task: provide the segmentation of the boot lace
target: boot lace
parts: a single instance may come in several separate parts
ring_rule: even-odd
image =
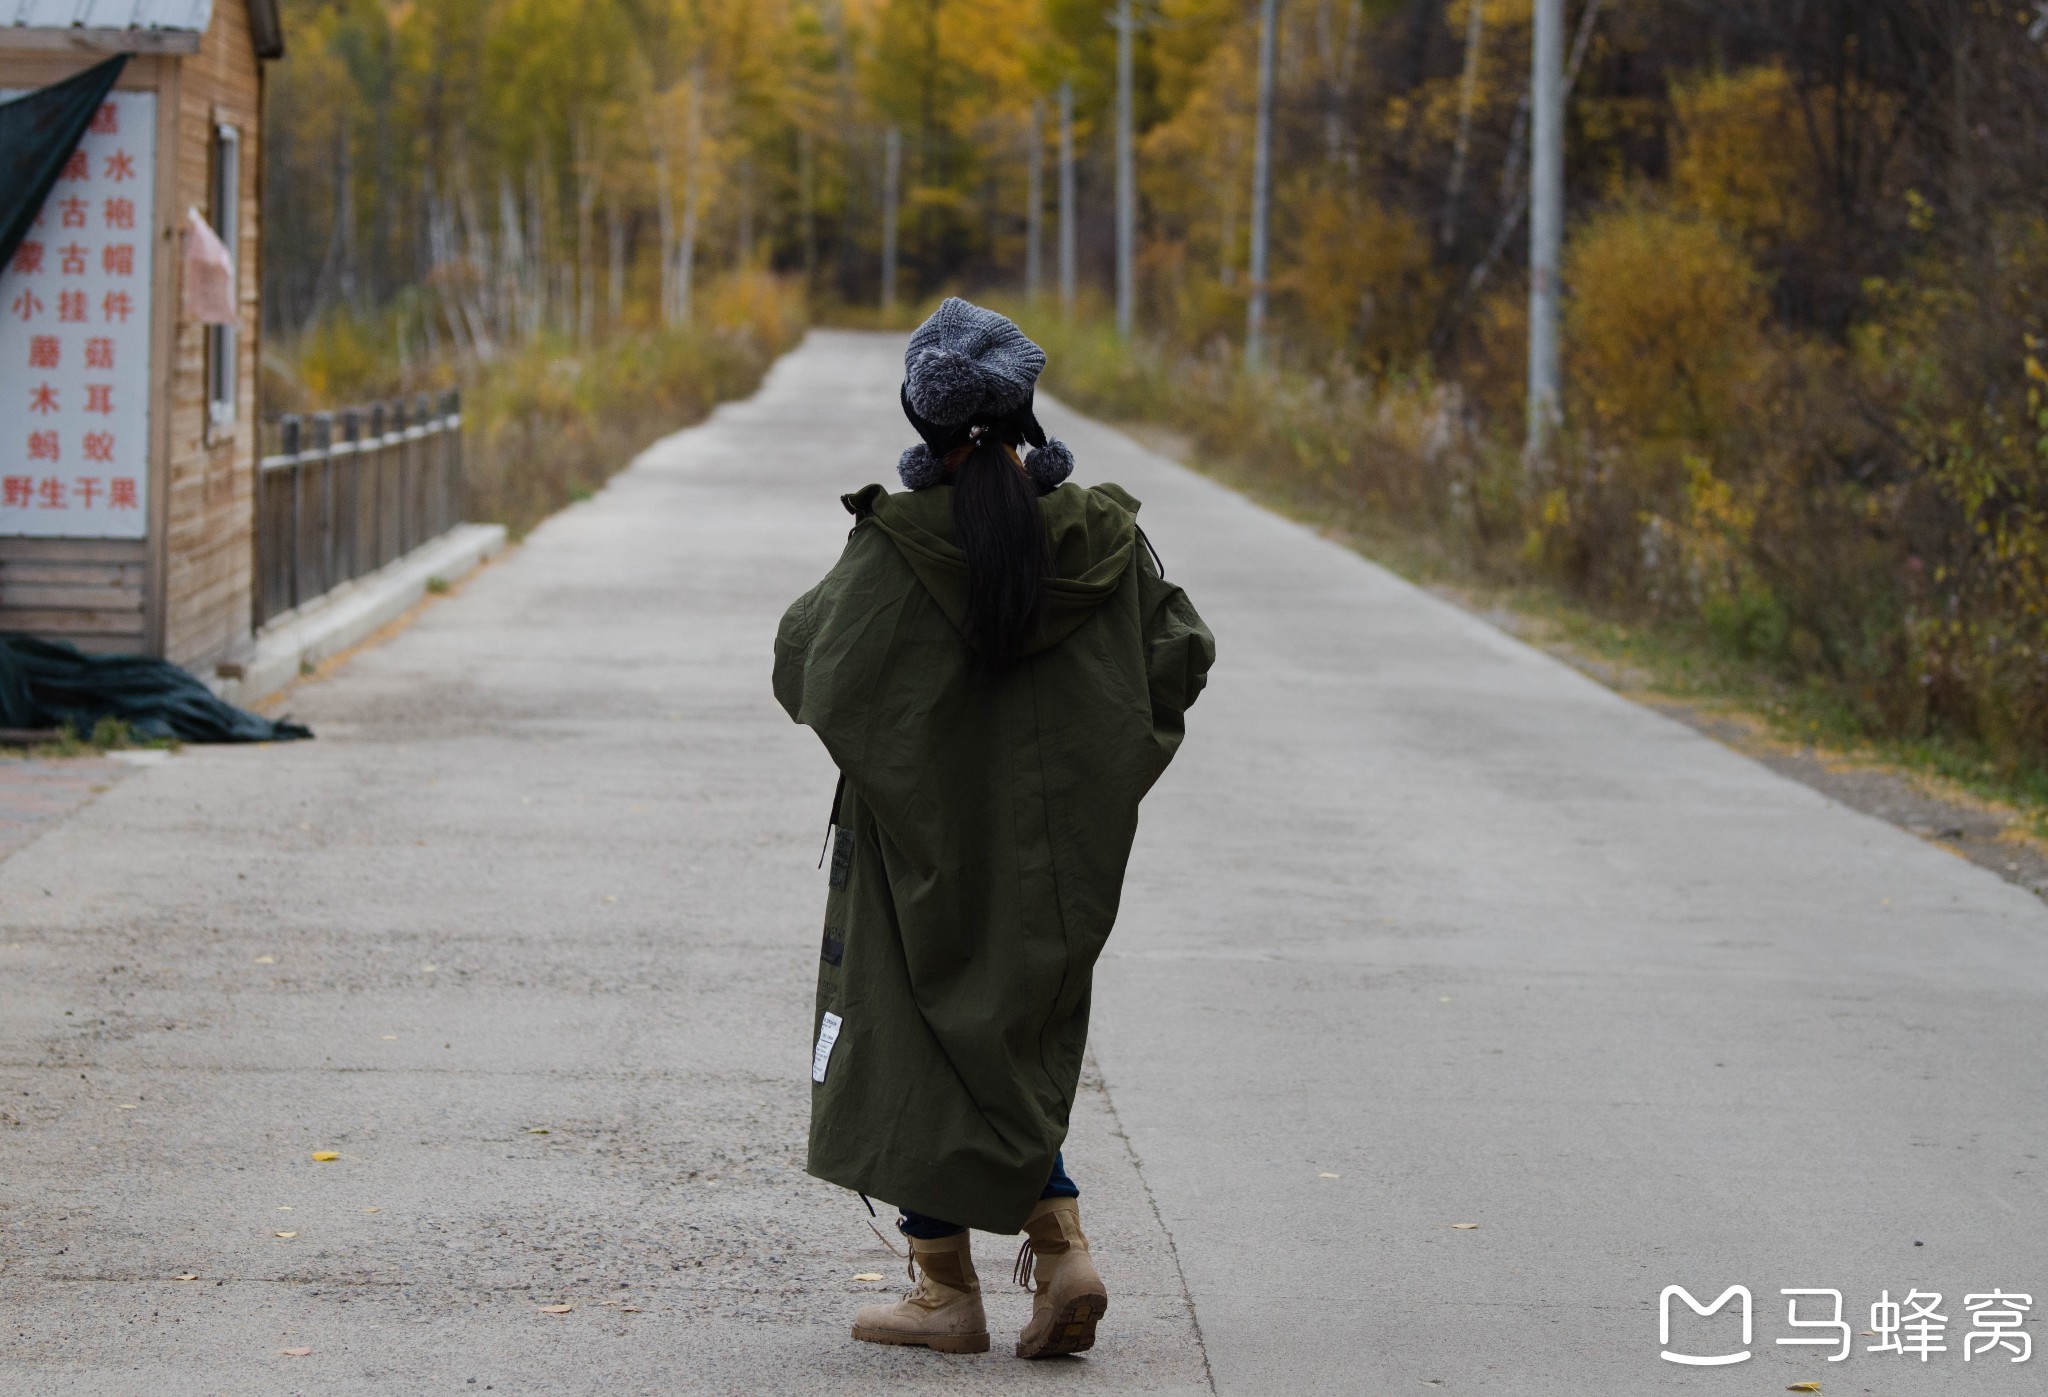
[[[1018,1285],[1029,1292],[1036,1293],[1038,1287],[1034,1284],[1035,1274],[1035,1254],[1028,1236],[1021,1245],[1013,1270],[1013,1278]]]

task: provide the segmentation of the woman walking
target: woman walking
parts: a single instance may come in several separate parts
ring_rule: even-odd
[[[911,338],[900,402],[921,439],[899,462],[903,493],[873,485],[842,500],[856,521],[838,565],[784,615],[776,642],[774,692],[791,717],[815,730],[839,767],[816,1009],[808,1172],[899,1207],[915,1287],[899,1302],[859,1310],[855,1339],[981,1353],[990,1342],[967,1229],[1026,1235],[1015,1276],[1035,1294],[1016,1352],[1028,1359],[1090,1348],[1108,1298],[1079,1222],[1079,1193],[1060,1157],[1085,1047],[1092,970],[1115,918],[1141,799],[1171,760],[1214,657],[1213,640],[1181,590],[1165,581],[1136,522],[1139,503],[1115,485],[1065,485],[1073,457],[1035,421],[1032,390],[1046,357],[1008,318],[951,298]]]

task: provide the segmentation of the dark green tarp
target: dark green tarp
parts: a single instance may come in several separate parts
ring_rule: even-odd
[[[125,67],[128,55],[120,54],[63,81],[0,104],[0,268],[9,264],[90,122]]]
[[[145,741],[171,739],[196,743],[273,741],[312,737],[311,731],[302,725],[260,717],[225,703],[189,672],[167,661],[140,655],[89,656],[70,645],[16,634],[0,634],[0,728],[33,730],[69,727],[88,736],[101,719],[112,718],[127,723],[133,735]]]

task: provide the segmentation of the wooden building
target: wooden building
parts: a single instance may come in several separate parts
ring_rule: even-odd
[[[120,51],[133,55],[20,251],[0,276],[0,629],[72,641],[89,650],[157,653],[199,671],[245,646],[251,633],[257,455],[262,63],[283,53],[277,0],[0,0],[0,97],[58,82]],[[185,315],[183,291],[188,209],[204,216],[234,256],[239,327],[198,325]]]

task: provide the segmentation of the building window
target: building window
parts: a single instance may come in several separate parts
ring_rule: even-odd
[[[239,130],[231,125],[217,124],[213,138],[209,221],[235,264],[234,299],[238,305],[241,274],[239,262]],[[237,417],[237,331],[233,325],[207,326],[207,360],[209,424],[220,431],[232,431]]]

